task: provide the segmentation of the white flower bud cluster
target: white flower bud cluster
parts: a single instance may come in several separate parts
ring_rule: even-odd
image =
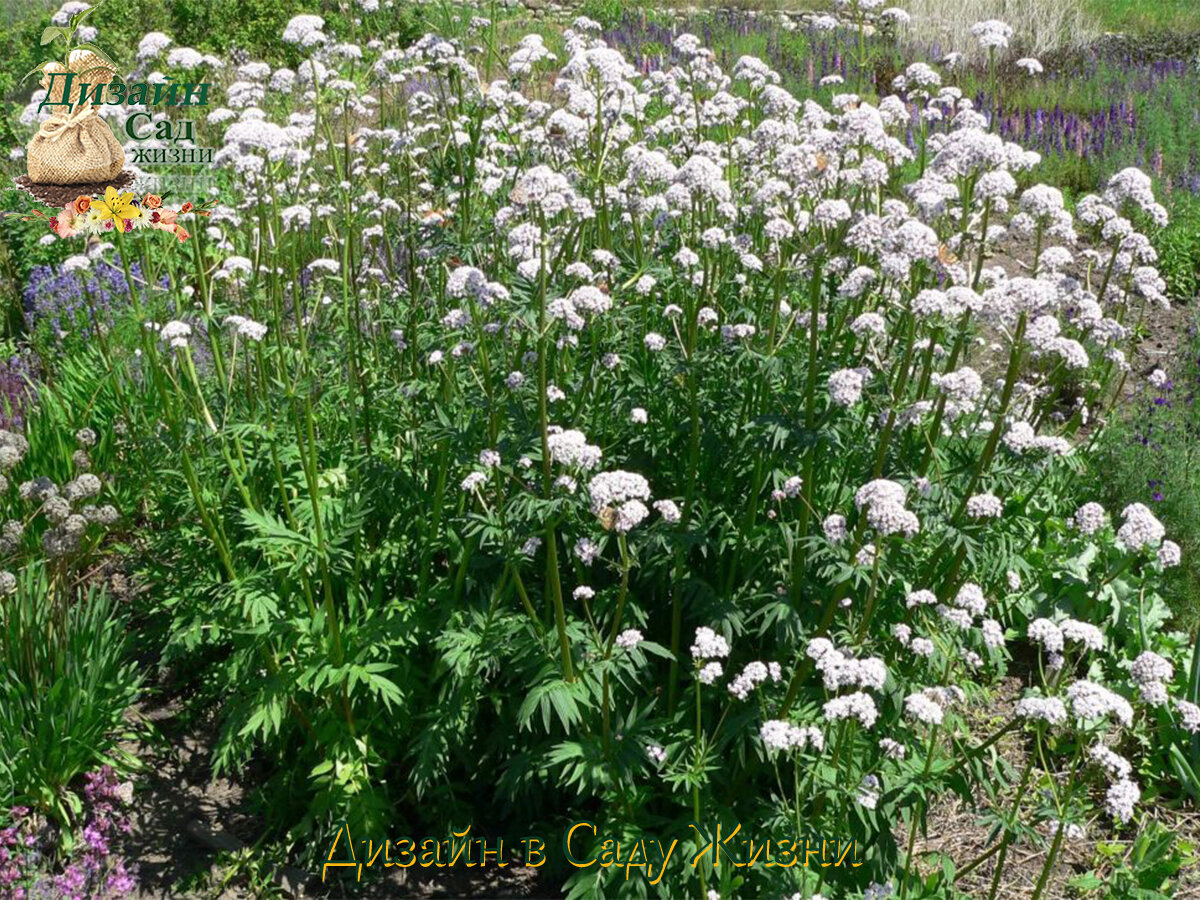
[[[839,544],[843,542],[848,535],[845,516],[837,514],[832,514],[825,518],[822,524],[823,531],[827,540],[834,544]]]
[[[1107,526],[1109,521],[1107,513],[1099,503],[1089,502],[1078,508],[1068,521],[1070,526],[1085,535],[1092,536]]]
[[[1003,502],[997,497],[989,492],[970,497],[967,502],[966,509],[967,515],[975,519],[998,518],[1003,514]]]
[[[985,619],[981,625],[981,632],[986,647],[993,649],[1004,647],[1006,642],[1004,630],[1000,623],[993,619]]]
[[[1114,782],[1110,787],[1106,795],[1106,811],[1121,823],[1128,823],[1132,818],[1134,808],[1140,799],[1140,790],[1135,782],[1130,779],[1126,778]]]
[[[831,401],[836,405],[847,408],[857,404],[861,398],[864,382],[863,374],[859,370],[853,369],[842,369],[830,374],[828,386]]]
[[[1176,700],[1176,708],[1180,715],[1180,727],[1191,734],[1196,734],[1200,733],[1200,706],[1185,700]]]
[[[1097,744],[1088,749],[1088,758],[1102,769],[1111,777],[1117,779],[1127,778],[1132,772],[1132,766],[1129,761],[1102,744]]]
[[[0,471],[6,471],[16,466],[28,452],[29,444],[25,436],[0,428]]]

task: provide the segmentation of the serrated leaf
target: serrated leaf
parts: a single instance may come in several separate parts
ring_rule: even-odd
[[[644,640],[637,644],[638,649],[656,656],[668,659],[674,658],[669,649],[655,642]]]
[[[366,680],[373,693],[382,700],[386,708],[390,711],[394,701],[398,706],[403,703],[403,694],[395,683],[379,674],[367,673]]]

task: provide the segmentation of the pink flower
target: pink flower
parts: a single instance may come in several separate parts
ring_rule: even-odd
[[[75,215],[72,205],[68,204],[58,215],[51,217],[50,224],[53,231],[61,238],[67,238],[75,235],[78,231],[74,226]]]

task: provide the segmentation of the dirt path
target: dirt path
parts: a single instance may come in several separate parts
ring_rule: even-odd
[[[132,710],[133,718],[149,728],[150,741],[125,746],[147,766],[144,773],[136,782],[133,812],[133,830],[127,841],[127,852],[140,871],[138,900],[165,900],[193,894],[180,893],[184,885],[206,881],[217,855],[213,847],[204,845],[195,837],[196,824],[253,834],[254,819],[244,812],[244,787],[229,778],[212,777],[211,748],[215,733],[215,722],[186,723],[181,702],[173,699],[159,702],[145,699]],[[244,890],[231,888],[204,895],[227,900],[252,896]]]

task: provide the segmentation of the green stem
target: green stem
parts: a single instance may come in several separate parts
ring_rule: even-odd
[[[905,858],[905,866],[903,878],[901,882],[900,900],[905,900],[907,894],[913,867],[913,857],[917,827],[923,814],[924,803],[920,802],[914,810]],[[934,725],[931,729],[925,764],[921,781],[927,780],[932,767],[940,725]]]

